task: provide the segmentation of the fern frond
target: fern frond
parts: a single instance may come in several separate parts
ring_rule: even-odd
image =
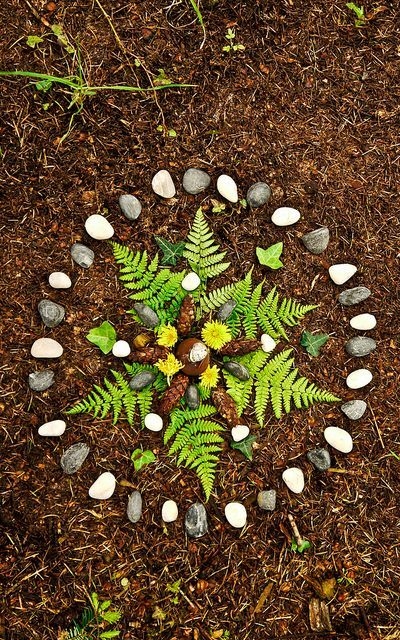
[[[198,274],[203,284],[203,290],[207,279],[218,276],[230,266],[230,262],[223,262],[226,252],[219,252],[219,245],[214,242],[213,233],[210,229],[203,215],[201,208],[199,208],[196,213],[193,223],[188,235],[183,255],[187,260],[192,270]]]
[[[144,426],[144,420],[147,414],[151,411],[153,399],[153,388],[149,386],[137,392],[137,401],[139,409],[140,417],[141,421],[141,425]]]
[[[201,312],[200,317],[205,313],[213,311],[232,298],[232,293],[237,285],[235,284],[230,284],[212,291],[208,295],[204,295],[201,300]]]
[[[294,300],[285,298],[281,300],[275,286],[269,293],[258,309],[258,321],[263,330],[275,339],[281,336],[288,339],[285,329],[283,325],[294,326],[310,311],[318,307],[318,305],[303,305]]]
[[[264,284],[264,280],[260,283],[259,283],[252,293],[249,302],[248,306],[246,308],[242,322],[242,325],[244,329],[246,338],[254,338],[257,336],[258,324],[258,310],[260,302],[263,284]]]
[[[188,422],[197,419],[202,419],[210,416],[216,413],[216,408],[212,405],[203,403],[196,409],[185,409],[177,408],[172,411],[170,415],[170,422],[164,434],[164,445],[168,442],[173,435],[175,435],[180,428],[186,421]]]
[[[252,269],[246,274],[245,278],[237,283],[233,292],[232,293],[232,298],[236,301],[236,305],[228,319],[226,320],[226,324],[230,327],[232,335],[235,339],[239,334],[243,317],[246,313],[249,306],[252,292]]]
[[[253,377],[245,381],[241,381],[236,377],[223,370],[223,374],[225,381],[228,394],[232,397],[235,402],[238,414],[241,415],[249,403],[253,386]]]

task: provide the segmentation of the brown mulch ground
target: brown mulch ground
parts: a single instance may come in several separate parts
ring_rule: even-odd
[[[11,640],[56,639],[87,606],[87,592],[95,591],[123,610],[122,638],[232,638],[312,638],[307,605],[315,593],[313,582],[333,577],[341,581],[328,605],[334,632],[322,632],[324,638],[400,638],[398,500],[400,443],[398,438],[399,302],[399,58],[397,2],[368,3],[366,26],[358,29],[344,3],[203,0],[200,4],[206,27],[205,44],[189,0],[102,1],[0,2],[0,69],[45,70],[65,76],[77,71],[71,56],[57,42],[46,23],[60,23],[71,41],[79,44],[84,71],[91,84],[149,84],[162,68],[168,78],[194,87],[141,95],[105,92],[86,100],[67,138],[59,144],[70,123],[69,98],[60,87],[43,96],[22,79],[1,79],[0,149],[1,249],[0,422],[2,435],[0,592],[3,602],[0,636]],[[155,254],[154,233],[174,241],[184,238],[202,197],[190,197],[180,188],[173,202],[161,202],[150,190],[151,177],[158,169],[169,168],[177,183],[190,166],[206,169],[214,180],[206,198],[216,197],[215,180],[224,171],[237,180],[242,198],[251,183],[265,179],[274,193],[268,206],[252,212],[234,207],[208,217],[219,243],[227,248],[234,278],[242,277],[255,260],[255,248],[284,240],[284,270],[266,275],[284,294],[322,305],[306,322],[307,329],[330,332],[331,338],[318,359],[310,359],[298,345],[299,329],[290,334],[297,361],[305,375],[344,398],[366,398],[369,410],[361,420],[351,424],[336,406],[322,405],[268,424],[251,464],[229,449],[224,457],[214,494],[207,505],[211,532],[198,542],[185,538],[181,514],[202,495],[196,476],[173,465],[157,435],[87,417],[69,419],[66,433],[59,440],[39,438],[37,426],[58,416],[105,375],[113,359],[99,354],[84,338],[92,326],[107,318],[127,337],[136,325],[122,312],[128,304],[119,286],[110,248],[85,236],[82,225],[89,214],[106,211],[120,241]],[[323,443],[322,430],[330,423],[350,429],[356,445],[350,455],[333,455],[334,472],[318,475],[305,460],[306,450]],[[27,373],[43,367],[29,355],[34,339],[47,335],[61,341],[66,352],[54,365],[56,383],[42,395],[29,391]],[[344,352],[351,315],[365,311],[377,314],[377,351],[357,363]],[[372,297],[354,311],[337,304],[338,288],[330,281],[326,268],[336,262],[352,262],[360,268],[350,284],[371,287]],[[92,453],[79,473],[67,478],[59,466],[61,451],[82,438],[90,444]],[[42,327],[36,304],[45,296],[63,304],[67,308],[66,322],[51,331]],[[305,252],[299,237],[320,224],[329,226],[332,241],[322,258]],[[87,496],[88,486],[105,469],[114,472],[119,483],[112,500],[96,503]],[[235,498],[245,503],[250,515],[244,532],[233,530],[224,519],[223,506]],[[313,550],[301,556],[289,550],[287,513],[292,512],[303,535],[313,542]],[[303,217],[296,226],[281,230],[269,223],[273,209],[284,204],[300,208]],[[296,463],[306,472],[306,490],[297,497],[282,486],[282,469]],[[129,456],[138,443],[159,453],[157,464],[134,476]],[[130,225],[116,205],[122,192],[136,193],[144,205],[141,217]],[[86,271],[71,262],[69,248],[74,241],[84,240],[97,254],[93,267]],[[360,365],[372,369],[373,383],[356,394],[345,387],[345,376]],[[144,515],[135,527],[125,519],[126,500],[133,487],[143,491]],[[278,488],[278,508],[271,516],[260,512],[254,503],[258,489]],[[161,503],[170,497],[178,500],[181,517],[164,532],[160,515]],[[66,292],[51,291],[46,278],[55,269],[70,273],[74,287]],[[231,54],[222,51],[229,26],[246,50]],[[25,37],[33,34],[45,37],[40,48],[28,48]],[[181,590],[176,603],[167,586],[180,579]],[[267,584],[272,583],[271,595],[254,611]],[[255,279],[266,277],[265,268],[255,267]]]

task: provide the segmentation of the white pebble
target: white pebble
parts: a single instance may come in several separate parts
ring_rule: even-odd
[[[42,436],[58,436],[62,435],[65,431],[66,427],[66,423],[61,420],[55,420],[42,424],[38,430],[38,434]]]
[[[364,331],[373,329],[376,325],[376,317],[372,314],[367,313],[363,313],[355,316],[350,320],[350,324],[352,328],[359,330],[364,330]]]
[[[63,347],[56,341],[50,338],[41,338],[36,340],[33,344],[31,348],[31,355],[36,358],[57,358],[61,356],[63,352]]]
[[[66,289],[71,288],[72,284],[71,280],[68,275],[62,272],[52,272],[49,276],[48,281],[50,286],[56,289]]]
[[[173,522],[177,520],[178,514],[178,507],[176,502],[172,500],[168,500],[163,503],[161,514],[162,520],[166,523]]]
[[[305,484],[304,475],[301,469],[296,467],[294,467],[285,470],[282,474],[282,478],[285,483],[290,490],[295,493],[299,494],[303,491]]]
[[[159,170],[154,176],[152,180],[152,188],[155,193],[160,196],[167,199],[174,197],[176,190],[172,178],[170,174],[167,170]]]
[[[116,480],[113,474],[109,472],[103,472],[91,486],[89,489],[89,496],[94,499],[103,500],[110,498],[113,494],[115,490],[116,484]]]
[[[276,346],[276,342],[275,341],[270,335],[266,334],[262,334],[261,337],[261,347],[264,352],[270,352],[274,350]]]
[[[334,448],[339,451],[343,453],[348,453],[352,451],[353,445],[352,437],[348,432],[343,429],[333,426],[329,426],[324,431],[324,436],[326,441]]]
[[[329,269],[329,274],[333,282],[338,285],[341,285],[348,281],[357,271],[357,267],[354,265],[346,263],[332,265]]]
[[[271,221],[277,226],[287,226],[295,224],[300,218],[300,212],[296,209],[289,207],[281,207],[276,209],[271,218]]]
[[[107,219],[103,216],[99,214],[93,214],[86,219],[85,226],[86,232],[93,238],[97,240],[105,240],[111,238],[114,234],[114,230],[112,226]]]
[[[229,176],[225,174],[219,176],[217,180],[217,189],[220,195],[230,202],[234,203],[238,202],[238,191],[237,186],[234,180]]]
[[[236,528],[241,528],[245,526],[247,519],[247,515],[246,508],[241,503],[237,502],[230,502],[225,507],[225,516],[230,525]]]
[[[367,385],[371,382],[373,376],[371,372],[367,369],[358,369],[353,371],[347,376],[346,381],[347,386],[352,389],[358,389],[363,387]]]
[[[161,431],[163,427],[163,421],[161,416],[155,413],[149,413],[145,416],[144,423],[145,427],[151,431],[156,432]]]
[[[232,437],[235,442],[239,442],[244,439],[249,435],[250,431],[248,426],[246,425],[237,425],[231,429],[231,433]]]
[[[198,288],[201,282],[200,277],[194,272],[189,272],[183,279],[181,283],[182,288],[187,291],[193,291]]]
[[[123,358],[128,356],[130,354],[131,350],[129,343],[123,340],[118,340],[114,345],[112,349],[112,352],[115,357]]]

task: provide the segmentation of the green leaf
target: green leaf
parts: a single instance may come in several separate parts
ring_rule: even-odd
[[[111,631],[106,631],[101,633],[99,637],[102,639],[112,638],[116,637],[120,635],[120,631],[116,630],[109,630]]]
[[[165,239],[161,237],[155,236],[155,240],[157,244],[163,253],[161,264],[166,265],[171,265],[175,266],[179,258],[182,257],[185,246],[185,242],[183,241],[174,244]]]
[[[90,600],[94,611],[97,612],[99,607],[99,601],[98,596],[96,592],[93,592],[90,596]]]
[[[134,465],[135,471],[139,471],[145,466],[155,461],[156,457],[151,450],[146,450],[144,451],[140,448],[133,451],[131,455],[131,459]]]
[[[45,93],[49,91],[53,85],[52,81],[48,79],[45,79],[35,83],[35,88],[39,91],[41,91]]]
[[[114,328],[108,321],[104,321],[100,326],[92,329],[86,336],[89,342],[94,344],[99,347],[104,354],[108,354],[112,349],[116,341],[116,332]]]
[[[266,249],[263,249],[259,247],[256,248],[256,254],[258,259],[261,264],[275,270],[283,267],[283,263],[278,259],[281,255],[283,248],[283,242],[279,242],[273,245],[272,245]]]
[[[291,543],[291,550],[294,551],[298,553],[302,553],[306,550],[310,548],[311,548],[311,544],[309,540],[303,539],[301,546],[300,544],[299,546],[294,538]]]
[[[102,619],[110,624],[114,624],[119,621],[121,617],[121,613],[119,611],[111,610],[112,611],[107,611],[102,614],[101,615]]]
[[[257,440],[256,436],[249,434],[248,436],[239,442],[231,441],[230,445],[232,449],[238,450],[244,455],[247,460],[252,460],[253,454],[252,444]]]
[[[38,45],[42,43],[44,40],[44,39],[38,36],[34,35],[29,35],[26,40],[26,43],[29,47],[34,48]]]
[[[300,344],[305,347],[307,351],[310,355],[315,357],[319,355],[320,348],[326,343],[329,338],[329,335],[322,333],[311,334],[311,333],[305,330],[302,334],[300,341]]]

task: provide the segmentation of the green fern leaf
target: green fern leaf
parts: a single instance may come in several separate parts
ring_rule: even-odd
[[[219,252],[219,245],[214,242],[213,233],[209,228],[200,207],[196,213],[193,223],[188,235],[183,255],[187,260],[192,270],[198,274],[203,284],[202,291],[204,289],[207,279],[220,275],[224,271],[231,265],[227,262],[223,262],[226,252]],[[201,290],[196,297],[200,297]]]

